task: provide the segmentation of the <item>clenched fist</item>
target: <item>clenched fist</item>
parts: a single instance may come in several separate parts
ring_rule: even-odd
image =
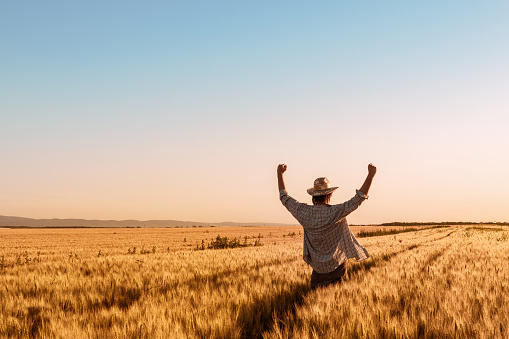
[[[369,164],[368,167],[368,173],[370,176],[374,176],[376,173],[377,169],[373,164]]]
[[[285,164],[279,164],[277,169],[277,173],[282,173],[280,174],[284,173],[287,169],[287,165]]]

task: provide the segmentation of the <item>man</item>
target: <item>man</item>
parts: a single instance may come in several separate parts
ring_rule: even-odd
[[[306,191],[312,196],[313,205],[298,202],[287,194],[282,174],[287,170],[286,164],[280,164],[277,169],[278,185],[281,202],[303,227],[304,233],[303,260],[313,268],[311,279],[311,289],[343,281],[346,277],[346,260],[353,257],[359,261],[369,258],[367,250],[359,243],[349,228],[345,217],[358,208],[363,201],[369,197],[367,195],[377,168],[373,164],[368,164],[368,174],[363,185],[350,200],[338,205],[329,205],[331,194],[339,187],[331,187],[329,180],[325,177],[317,178],[314,182],[314,186]]]

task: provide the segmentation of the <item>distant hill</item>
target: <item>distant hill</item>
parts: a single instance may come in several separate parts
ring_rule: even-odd
[[[150,228],[167,227],[177,228],[178,227],[188,228],[193,227],[209,227],[248,226],[296,226],[299,224],[289,224],[273,223],[255,222],[249,223],[227,222],[213,223],[189,221],[169,220],[148,220],[144,221],[136,220],[98,220],[76,219],[38,219],[10,216],[0,216],[0,227],[96,227],[113,228],[117,227],[121,228],[132,227]],[[482,223],[474,222],[390,222],[392,223],[373,224],[370,226],[379,226],[383,227],[398,226],[408,227],[417,226],[444,225],[477,225],[475,224],[490,225],[509,226],[509,222],[486,222]],[[360,226],[352,224],[349,226]]]
[[[76,219],[36,219],[11,216],[0,216],[0,227],[85,227],[145,227],[149,228],[164,227],[181,227],[232,226],[285,226],[288,224],[268,223],[255,222],[249,223],[224,222],[218,223],[212,223],[188,221],[168,220],[149,220],[145,221],[135,220],[98,220]]]

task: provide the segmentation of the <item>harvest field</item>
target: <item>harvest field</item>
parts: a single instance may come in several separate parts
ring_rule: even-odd
[[[350,279],[342,284],[312,291],[309,287],[311,269],[302,260],[302,229],[298,227],[239,227],[168,229],[0,229],[0,337],[29,338],[356,338],[509,338],[509,227],[481,227],[477,225],[437,228],[405,233],[359,239],[372,256],[360,263],[348,261]],[[218,237],[237,238],[242,247],[225,249],[206,249]],[[351,227],[354,233],[370,228]]]

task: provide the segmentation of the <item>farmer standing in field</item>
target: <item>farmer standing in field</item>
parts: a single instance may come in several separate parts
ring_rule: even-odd
[[[318,178],[314,181],[314,186],[306,191],[312,196],[313,205],[298,202],[287,194],[283,178],[283,174],[288,167],[284,164],[280,164],[277,169],[278,185],[281,202],[303,227],[304,233],[303,260],[313,268],[311,279],[311,289],[341,282],[346,278],[346,261],[350,258],[355,258],[359,261],[369,258],[367,250],[359,243],[349,228],[345,217],[358,208],[363,201],[368,198],[367,194],[376,171],[376,166],[368,164],[368,174],[362,186],[350,200],[338,205],[329,205],[331,194],[339,187],[331,187],[328,179],[324,177]]]

